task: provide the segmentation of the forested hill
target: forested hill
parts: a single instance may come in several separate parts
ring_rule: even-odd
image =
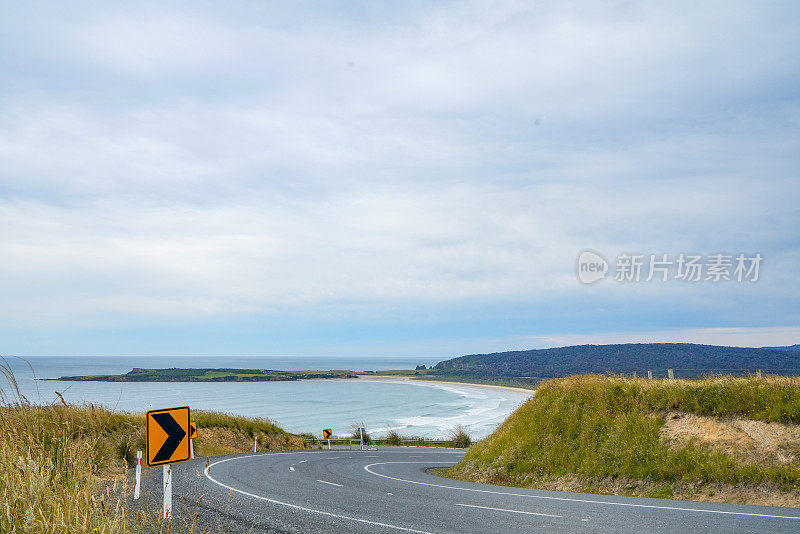
[[[763,347],[763,348],[774,349],[790,351],[800,351],[800,344],[793,344],[795,345],[787,346]]]
[[[633,373],[646,374],[647,370],[652,370],[656,376],[663,376],[669,368],[675,369],[676,377],[688,377],[699,376],[711,372],[741,374],[758,370],[775,374],[800,374],[800,352],[763,348],[745,348],[679,343],[652,343],[643,344],[582,345],[554,348],[471,355],[464,356],[441,362],[434,367],[433,373],[471,377],[555,377],[591,373]]]

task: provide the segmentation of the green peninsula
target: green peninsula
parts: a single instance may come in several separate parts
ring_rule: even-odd
[[[357,374],[351,371],[343,370],[317,371],[288,371],[226,368],[176,368],[156,369],[134,368],[126,374],[109,375],[63,376],[57,379],[63,381],[92,381],[115,382],[247,382],[270,381],[289,381],[311,379],[343,379],[358,378]]]

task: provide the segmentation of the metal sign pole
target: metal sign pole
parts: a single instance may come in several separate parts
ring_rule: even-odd
[[[135,477],[134,496],[134,500],[138,499],[140,495],[141,466],[142,455],[142,451],[137,451]]]
[[[171,464],[165,464],[162,466],[163,470],[163,518],[167,519],[171,517],[172,507],[172,479]]]
[[[194,459],[194,458],[193,439],[190,439],[190,459]]]
[[[328,441],[328,450],[331,450],[331,439],[326,440]]]
[[[359,428],[360,442],[360,450],[364,451],[363,450],[363,428]]]

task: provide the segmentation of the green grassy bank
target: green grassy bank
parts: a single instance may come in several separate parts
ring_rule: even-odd
[[[535,396],[508,418],[492,435],[472,447],[461,462],[446,472],[447,476],[467,480],[550,489],[800,506],[800,431],[800,378],[772,377],[721,377],[698,380],[653,380],[588,375],[543,381]]]

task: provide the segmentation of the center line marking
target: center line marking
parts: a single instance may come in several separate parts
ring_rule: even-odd
[[[295,470],[294,466],[290,466],[289,469],[291,471],[295,471]]]
[[[305,463],[308,461],[306,460],[302,460],[297,463]]]
[[[793,520],[800,520],[800,516],[795,516],[734,511],[697,508],[687,508],[675,506],[655,505],[597,500],[586,498],[561,497],[531,494],[524,494],[511,492],[460,487],[409,480],[378,473],[369,468],[380,465],[399,464],[422,464],[430,462],[417,462],[399,461],[397,462],[384,462],[371,464],[364,467],[367,472],[376,476],[405,483],[453,490],[486,494],[502,495],[533,499],[582,503],[604,506],[612,506],[690,512],[738,516],[760,517]]]
[[[205,468],[204,473],[207,479],[231,492],[235,492],[252,498],[278,505],[314,514],[376,526],[417,534],[433,534],[433,533],[396,525],[374,521],[363,518],[354,517],[311,508],[281,501],[241,490],[223,483],[211,476],[210,472],[211,468],[219,464],[238,460],[254,458],[250,455],[219,460]],[[307,452],[291,452],[289,453],[266,453],[258,456],[269,456],[277,454],[293,455],[294,454],[316,454]]]
[[[339,487],[343,487],[343,485],[327,481],[321,480],[317,480],[317,482],[318,482],[335,486]]]
[[[506,509],[466,504],[457,503],[456,505],[458,506],[474,508],[489,510],[515,513],[540,516],[547,517],[562,518],[564,516],[549,514],[532,512],[526,511]]]

